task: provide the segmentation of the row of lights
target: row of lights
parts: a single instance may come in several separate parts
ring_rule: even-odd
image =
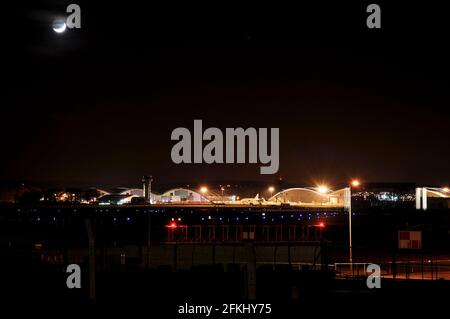
[[[317,191],[319,191],[321,193],[325,193],[329,192],[329,188],[325,185],[318,185],[317,187]],[[360,186],[360,181],[355,179],[351,181],[351,186],[356,187]],[[200,187],[200,191],[203,195],[204,194],[208,193],[208,189],[206,186],[202,186]],[[275,190],[275,187],[271,186],[268,187],[268,192],[272,195]],[[223,188],[220,189],[223,190]]]
[[[325,194],[329,192],[330,190],[328,186],[321,184],[323,185],[318,185],[316,189],[320,193]],[[352,179],[349,185],[355,188],[360,186],[361,184],[360,180],[356,179]],[[200,186],[200,191],[203,195],[204,194],[208,193],[208,189],[206,186],[202,186],[201,188]],[[271,195],[272,196],[276,188],[272,186],[268,186],[268,191]],[[442,190],[447,193],[450,192],[450,188],[448,187],[443,187]],[[223,188],[220,189],[223,191]]]

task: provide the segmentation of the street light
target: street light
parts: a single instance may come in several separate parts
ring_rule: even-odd
[[[148,226],[147,233],[147,267],[150,267],[150,259],[151,239],[151,214],[149,210],[147,213],[147,222]],[[152,191],[152,187],[153,177],[151,176],[144,176],[143,183],[144,183],[144,196],[147,195],[150,204],[152,204],[152,195],[151,197]],[[146,195],[145,193],[146,191],[147,193]]]
[[[351,186],[354,187],[359,187],[360,185],[360,181],[356,179],[355,179],[351,181]]]
[[[275,189],[273,186],[270,186],[268,189],[268,191],[270,192],[270,196],[271,198]]]
[[[351,191],[352,187],[355,188],[360,186],[360,181],[355,179],[351,181],[350,186],[351,184],[351,187],[347,187],[348,195],[348,201],[349,209],[348,207],[349,221],[349,254],[350,272],[353,273],[353,263],[352,242],[352,196]]]
[[[200,188],[200,192],[204,194],[208,192],[208,191],[207,187],[203,186]]]
[[[317,189],[318,189],[319,193],[325,194],[326,193],[329,191],[328,187],[324,185],[319,185]]]

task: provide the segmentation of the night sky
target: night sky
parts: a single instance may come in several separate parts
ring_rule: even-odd
[[[378,1],[382,11],[382,28],[378,30],[366,28],[366,7],[370,2],[307,5],[249,4],[222,2],[214,4],[175,4],[142,6],[142,2],[72,1],[35,1],[8,10],[9,29],[3,39],[3,89],[1,125],[2,147],[0,181],[26,181],[31,183],[73,186],[113,186],[138,184],[142,174],[153,174],[155,181],[180,182],[218,180],[274,181],[281,176],[290,182],[308,186],[317,180],[335,184],[357,176],[365,181],[411,181],[423,184],[447,185],[450,180],[449,120],[450,116],[450,77],[448,17],[444,8],[424,2],[420,7],[407,2],[395,6]],[[203,119],[203,127],[280,127],[280,169],[277,175],[259,175],[259,164],[173,164],[170,157],[172,129],[183,126],[193,130],[193,119]],[[52,29],[52,20],[72,2],[81,6],[82,29],[56,34]]]

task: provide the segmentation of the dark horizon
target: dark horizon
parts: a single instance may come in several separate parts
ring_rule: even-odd
[[[152,188],[157,193],[173,188],[180,187],[185,187],[194,190],[196,190],[203,186],[205,186],[212,190],[218,191],[220,187],[230,185],[231,189],[238,189],[258,191],[258,190],[266,192],[269,186],[273,186],[276,190],[280,190],[295,187],[317,187],[324,185],[333,190],[351,186],[351,181],[343,181],[331,182],[323,180],[300,182],[288,180],[271,180],[267,181],[257,180],[219,180],[207,179],[202,181],[196,182],[186,180],[182,181],[162,180],[155,179],[152,184]],[[71,189],[86,190],[92,188],[96,188],[106,190],[112,190],[122,188],[142,188],[142,184],[141,179],[137,179],[133,182],[129,183],[105,184],[72,184],[64,182],[44,182],[20,181],[4,181],[0,182],[0,189],[7,190],[17,189],[24,187],[28,190],[36,189],[47,190],[60,190]],[[447,185],[431,184],[424,185],[413,181],[370,181],[357,179],[362,185],[357,188],[374,187],[380,187],[384,188],[395,187],[413,187],[414,185],[418,187],[434,187],[438,188],[447,187]]]
[[[169,8],[157,5],[128,4],[116,6],[108,2],[93,3],[79,2],[82,9],[82,28],[56,35],[51,29],[51,19],[71,2],[40,1],[26,7],[12,9],[10,17],[25,22],[14,28],[6,38],[8,60],[5,105],[1,131],[4,141],[0,175],[0,183],[10,181],[77,186],[85,185],[102,186],[138,185],[142,175],[153,175],[157,181],[174,182],[224,180],[272,182],[281,176],[287,182],[304,185],[316,181],[337,184],[356,178],[369,182],[414,182],[424,185],[448,185],[450,173],[450,149],[448,141],[449,95],[449,49],[445,42],[448,36],[444,10],[430,12],[436,9],[378,2],[382,8],[382,29],[369,31],[365,25],[367,3],[292,7],[271,7],[263,5],[243,7],[189,6]],[[280,171],[273,175],[259,175],[259,164],[191,164],[175,165],[170,159],[171,131],[179,126],[192,129],[194,119],[202,119],[205,127],[280,127]]]

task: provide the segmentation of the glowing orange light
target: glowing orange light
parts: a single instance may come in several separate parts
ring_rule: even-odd
[[[325,226],[326,225],[322,222],[317,225],[317,226],[321,228],[324,228]]]
[[[318,189],[319,193],[325,194],[326,193],[329,191],[328,187],[324,185],[320,185],[319,187],[318,185],[317,191]]]
[[[355,179],[356,180],[352,180],[351,182],[351,186],[356,187],[360,186],[360,181]]]

